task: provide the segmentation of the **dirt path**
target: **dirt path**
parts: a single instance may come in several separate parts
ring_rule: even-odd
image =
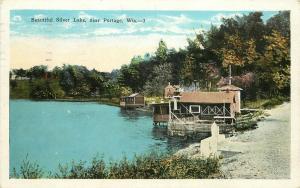
[[[221,169],[228,178],[267,178],[269,179],[290,178],[290,103],[285,103],[269,111],[270,116],[263,121],[258,123],[258,128],[254,130],[244,132],[232,137],[228,138],[225,142],[218,146],[218,149],[224,157],[221,162],[222,162]]]

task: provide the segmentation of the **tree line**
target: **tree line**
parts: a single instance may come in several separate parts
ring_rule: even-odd
[[[85,66],[71,65],[65,65],[48,70],[46,66],[35,66],[27,70],[21,69],[13,69],[10,74],[20,78],[26,78],[31,84],[30,96],[34,98],[92,97],[98,96],[111,98],[129,94],[133,92],[140,92],[148,96],[162,96],[164,87],[169,83],[187,86],[197,84],[202,91],[214,90],[228,82],[228,66],[232,66],[232,83],[237,86],[243,88],[243,98],[248,99],[268,98],[279,96],[290,96],[290,22],[288,11],[281,11],[264,22],[262,18],[263,12],[254,12],[231,18],[223,18],[220,26],[211,25],[209,30],[197,33],[195,38],[187,38],[188,45],[178,50],[168,48],[166,43],[162,40],[159,42],[157,50],[153,54],[147,53],[143,56],[134,56],[129,63],[109,73],[95,70],[88,70]],[[15,88],[18,84],[15,80],[11,80],[11,89]]]

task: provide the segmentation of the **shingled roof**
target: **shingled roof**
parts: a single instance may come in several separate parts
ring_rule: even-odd
[[[229,90],[227,91],[238,91],[242,90],[242,89],[236,86],[232,85],[225,85],[217,89],[223,91]]]
[[[140,94],[138,93],[134,93],[128,96],[129,97],[135,97]]]
[[[236,95],[232,92],[201,92],[197,91],[199,92],[185,92],[181,93],[181,95],[180,102],[195,103],[213,104],[232,103],[234,102],[234,95]]]

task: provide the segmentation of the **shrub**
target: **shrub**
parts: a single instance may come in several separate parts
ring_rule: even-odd
[[[24,160],[23,160],[18,173],[14,167],[13,171],[13,175],[11,175],[15,178],[30,179],[35,179],[42,178],[44,174],[44,173],[41,167],[35,162],[31,162],[28,158],[28,154]]]
[[[264,108],[270,108],[275,106],[278,105],[282,104],[284,101],[282,97],[276,97],[278,98],[273,98],[269,100],[265,103],[263,105]]]
[[[185,156],[175,156],[171,155],[154,153],[153,152],[148,154],[136,156],[131,160],[128,160],[125,156],[121,161],[110,162],[108,166],[105,165],[103,158],[94,158],[89,166],[84,161],[72,162],[69,167],[66,163],[66,165],[59,165],[58,170],[55,174],[48,177],[50,178],[75,179],[159,179],[182,179],[187,178],[192,179],[207,178],[211,178],[216,174],[220,174],[219,167],[219,160],[216,158],[200,159],[192,159]],[[39,178],[43,176],[38,166],[34,167],[30,167],[27,173],[21,177],[16,173],[12,176],[23,178]]]

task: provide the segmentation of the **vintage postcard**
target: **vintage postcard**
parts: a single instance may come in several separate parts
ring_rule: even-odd
[[[299,97],[299,47],[298,30],[299,3],[292,1],[283,2],[253,1],[215,1],[208,3],[192,1],[180,2],[145,2],[95,1],[87,2],[54,1],[52,5],[39,2],[4,1],[1,5],[1,164],[0,188],[14,187],[64,186],[147,187],[157,186],[188,187],[210,186],[231,187],[260,185],[264,187],[299,187],[299,140],[298,111]]]

